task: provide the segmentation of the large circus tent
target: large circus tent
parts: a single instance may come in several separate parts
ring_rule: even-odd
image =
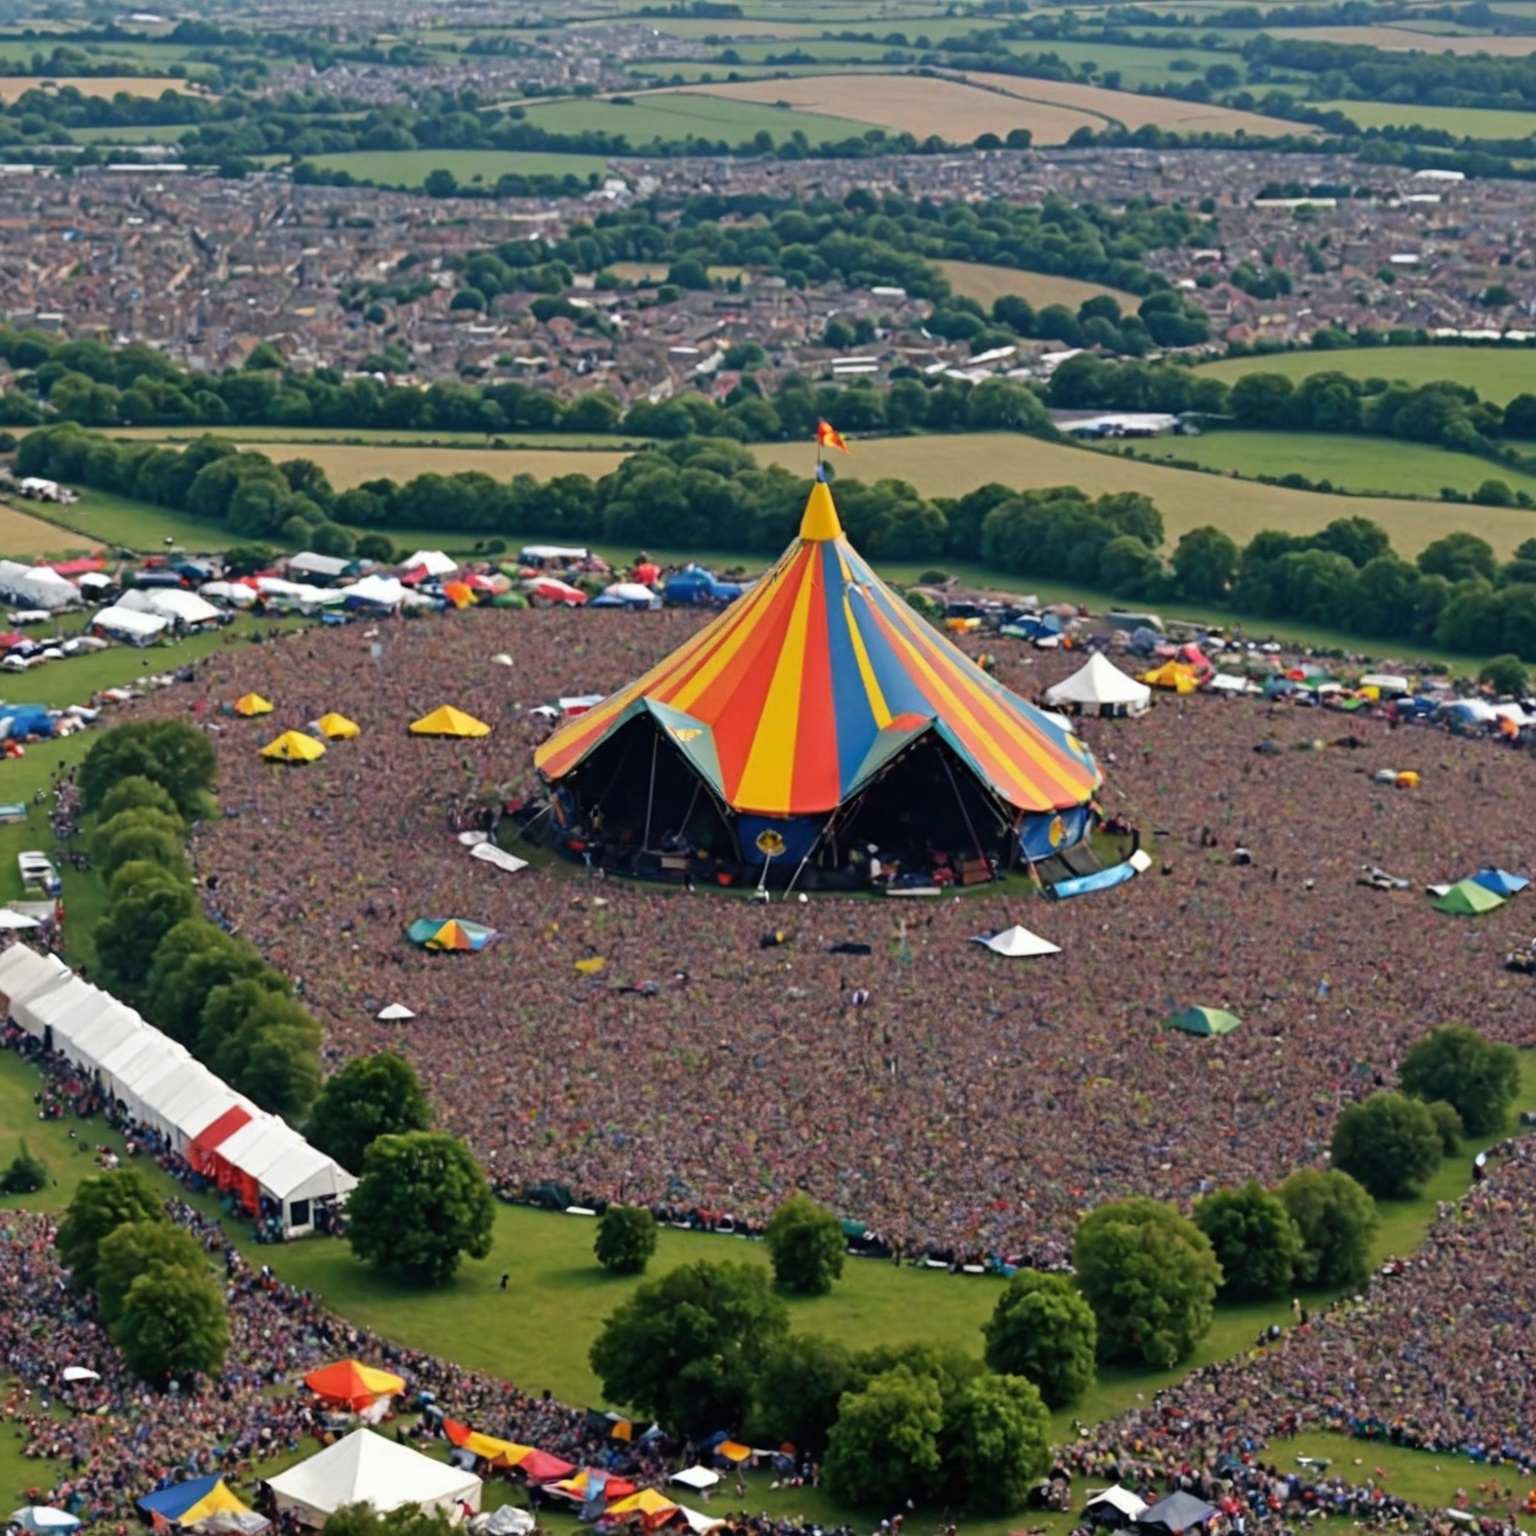
[[[535,765],[551,792],[558,844],[607,867],[645,875],[689,866],[739,870],[808,888],[846,887],[884,869],[964,871],[965,878],[1062,857],[1086,839],[1101,773],[1079,738],[995,681],[880,579],[843,533],[830,487],[818,477],[808,498],[797,540],[748,592],[642,676],[559,729],[535,752]]]

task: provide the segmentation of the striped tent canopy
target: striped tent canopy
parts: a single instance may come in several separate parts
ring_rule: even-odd
[[[548,783],[558,784],[624,725],[645,711],[727,806],[738,814],[775,817],[824,816],[854,796],[895,756],[930,731],[951,748],[999,803],[1022,815],[1055,812],[1085,804],[1102,780],[1086,745],[992,679],[885,585],[846,540],[829,486],[818,480],[810,492],[798,539],[751,590],[646,674],[556,731],[536,752],[535,764]]]

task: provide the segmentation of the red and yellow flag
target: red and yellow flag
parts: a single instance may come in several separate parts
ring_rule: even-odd
[[[830,447],[846,453],[852,452],[842,435],[828,422],[818,419],[816,433],[818,445],[823,448]]]

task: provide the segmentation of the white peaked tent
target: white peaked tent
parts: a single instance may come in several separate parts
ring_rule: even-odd
[[[138,1118],[161,1134],[179,1150],[175,1116],[203,1098],[212,1099],[224,1088],[222,1082],[203,1065],[189,1058],[139,1093],[144,1109]]]
[[[991,936],[976,936],[971,941],[987,948],[996,954],[1010,958],[1040,957],[1060,953],[1060,947],[1019,925],[1015,925]]]
[[[404,598],[407,590],[397,578],[375,575],[369,575],[342,589],[344,598],[392,608],[398,606]]]
[[[441,577],[459,570],[458,564],[442,551],[428,550],[418,550],[401,563],[400,569],[408,572],[420,568],[424,569],[429,577]]]
[[[184,589],[130,589],[120,600],[119,606],[130,610],[159,616],[188,627],[218,622],[220,611],[204,598]]]
[[[34,950],[24,944],[16,943],[0,954],[0,1007],[13,1018],[17,1007],[59,985],[73,975],[68,967],[55,955]]]
[[[119,1099],[124,1098],[127,1085],[163,1067],[165,1063],[188,1059],[186,1049],[151,1027],[125,1038],[104,1053],[97,1065],[104,1091]]]
[[[1122,672],[1100,652],[1094,652],[1079,670],[1046,691],[1045,700],[1051,707],[1066,707],[1082,714],[1115,715],[1133,715],[1141,713],[1149,706],[1151,688]]]
[[[97,995],[98,990],[71,974],[57,986],[46,988],[24,1001],[12,1001],[11,1014],[14,1021],[32,1037],[41,1038],[54,1024],[83,1002],[88,1002]]]
[[[145,644],[163,634],[170,626],[170,621],[162,615],[142,612],[115,604],[98,610],[92,620],[92,624],[110,634],[140,645]]]
[[[190,1054],[167,1039],[165,1043],[168,1048],[151,1057],[136,1059],[130,1072],[125,1073],[119,1081],[117,1095],[123,1102],[130,1118],[145,1124],[153,1123],[149,1107],[150,1097],[159,1092],[161,1085],[192,1062]]]
[[[1149,1507],[1146,1501],[1133,1492],[1116,1484],[1088,1498],[1085,1505],[1085,1511],[1100,1507],[1105,1507],[1113,1510],[1128,1521],[1134,1521]]]
[[[93,1072],[97,1071],[106,1055],[122,1044],[158,1035],[158,1031],[153,1031],[134,1010],[108,997],[104,1007],[95,1014],[89,1025],[64,1042],[55,1037],[55,1046],[77,1064]]]
[[[457,1523],[466,1508],[478,1512],[483,1486],[480,1477],[429,1458],[362,1427],[298,1465],[268,1480],[278,1511],[291,1514],[303,1523],[319,1526],[340,1506],[363,1501],[382,1514],[406,1505],[418,1505],[425,1511],[441,1511]]]

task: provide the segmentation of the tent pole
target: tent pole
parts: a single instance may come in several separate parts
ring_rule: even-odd
[[[814,854],[824,838],[828,836],[838,817],[839,809],[835,809],[815,838],[800,862],[786,887],[783,899],[787,900],[801,873]]]
[[[652,817],[659,734],[653,730],[653,737],[648,792],[648,796],[642,843],[642,852],[650,848]]]
[[[968,810],[965,805],[948,760],[948,756],[941,751],[941,759],[968,831],[971,836],[978,858],[986,862],[986,857]]]

